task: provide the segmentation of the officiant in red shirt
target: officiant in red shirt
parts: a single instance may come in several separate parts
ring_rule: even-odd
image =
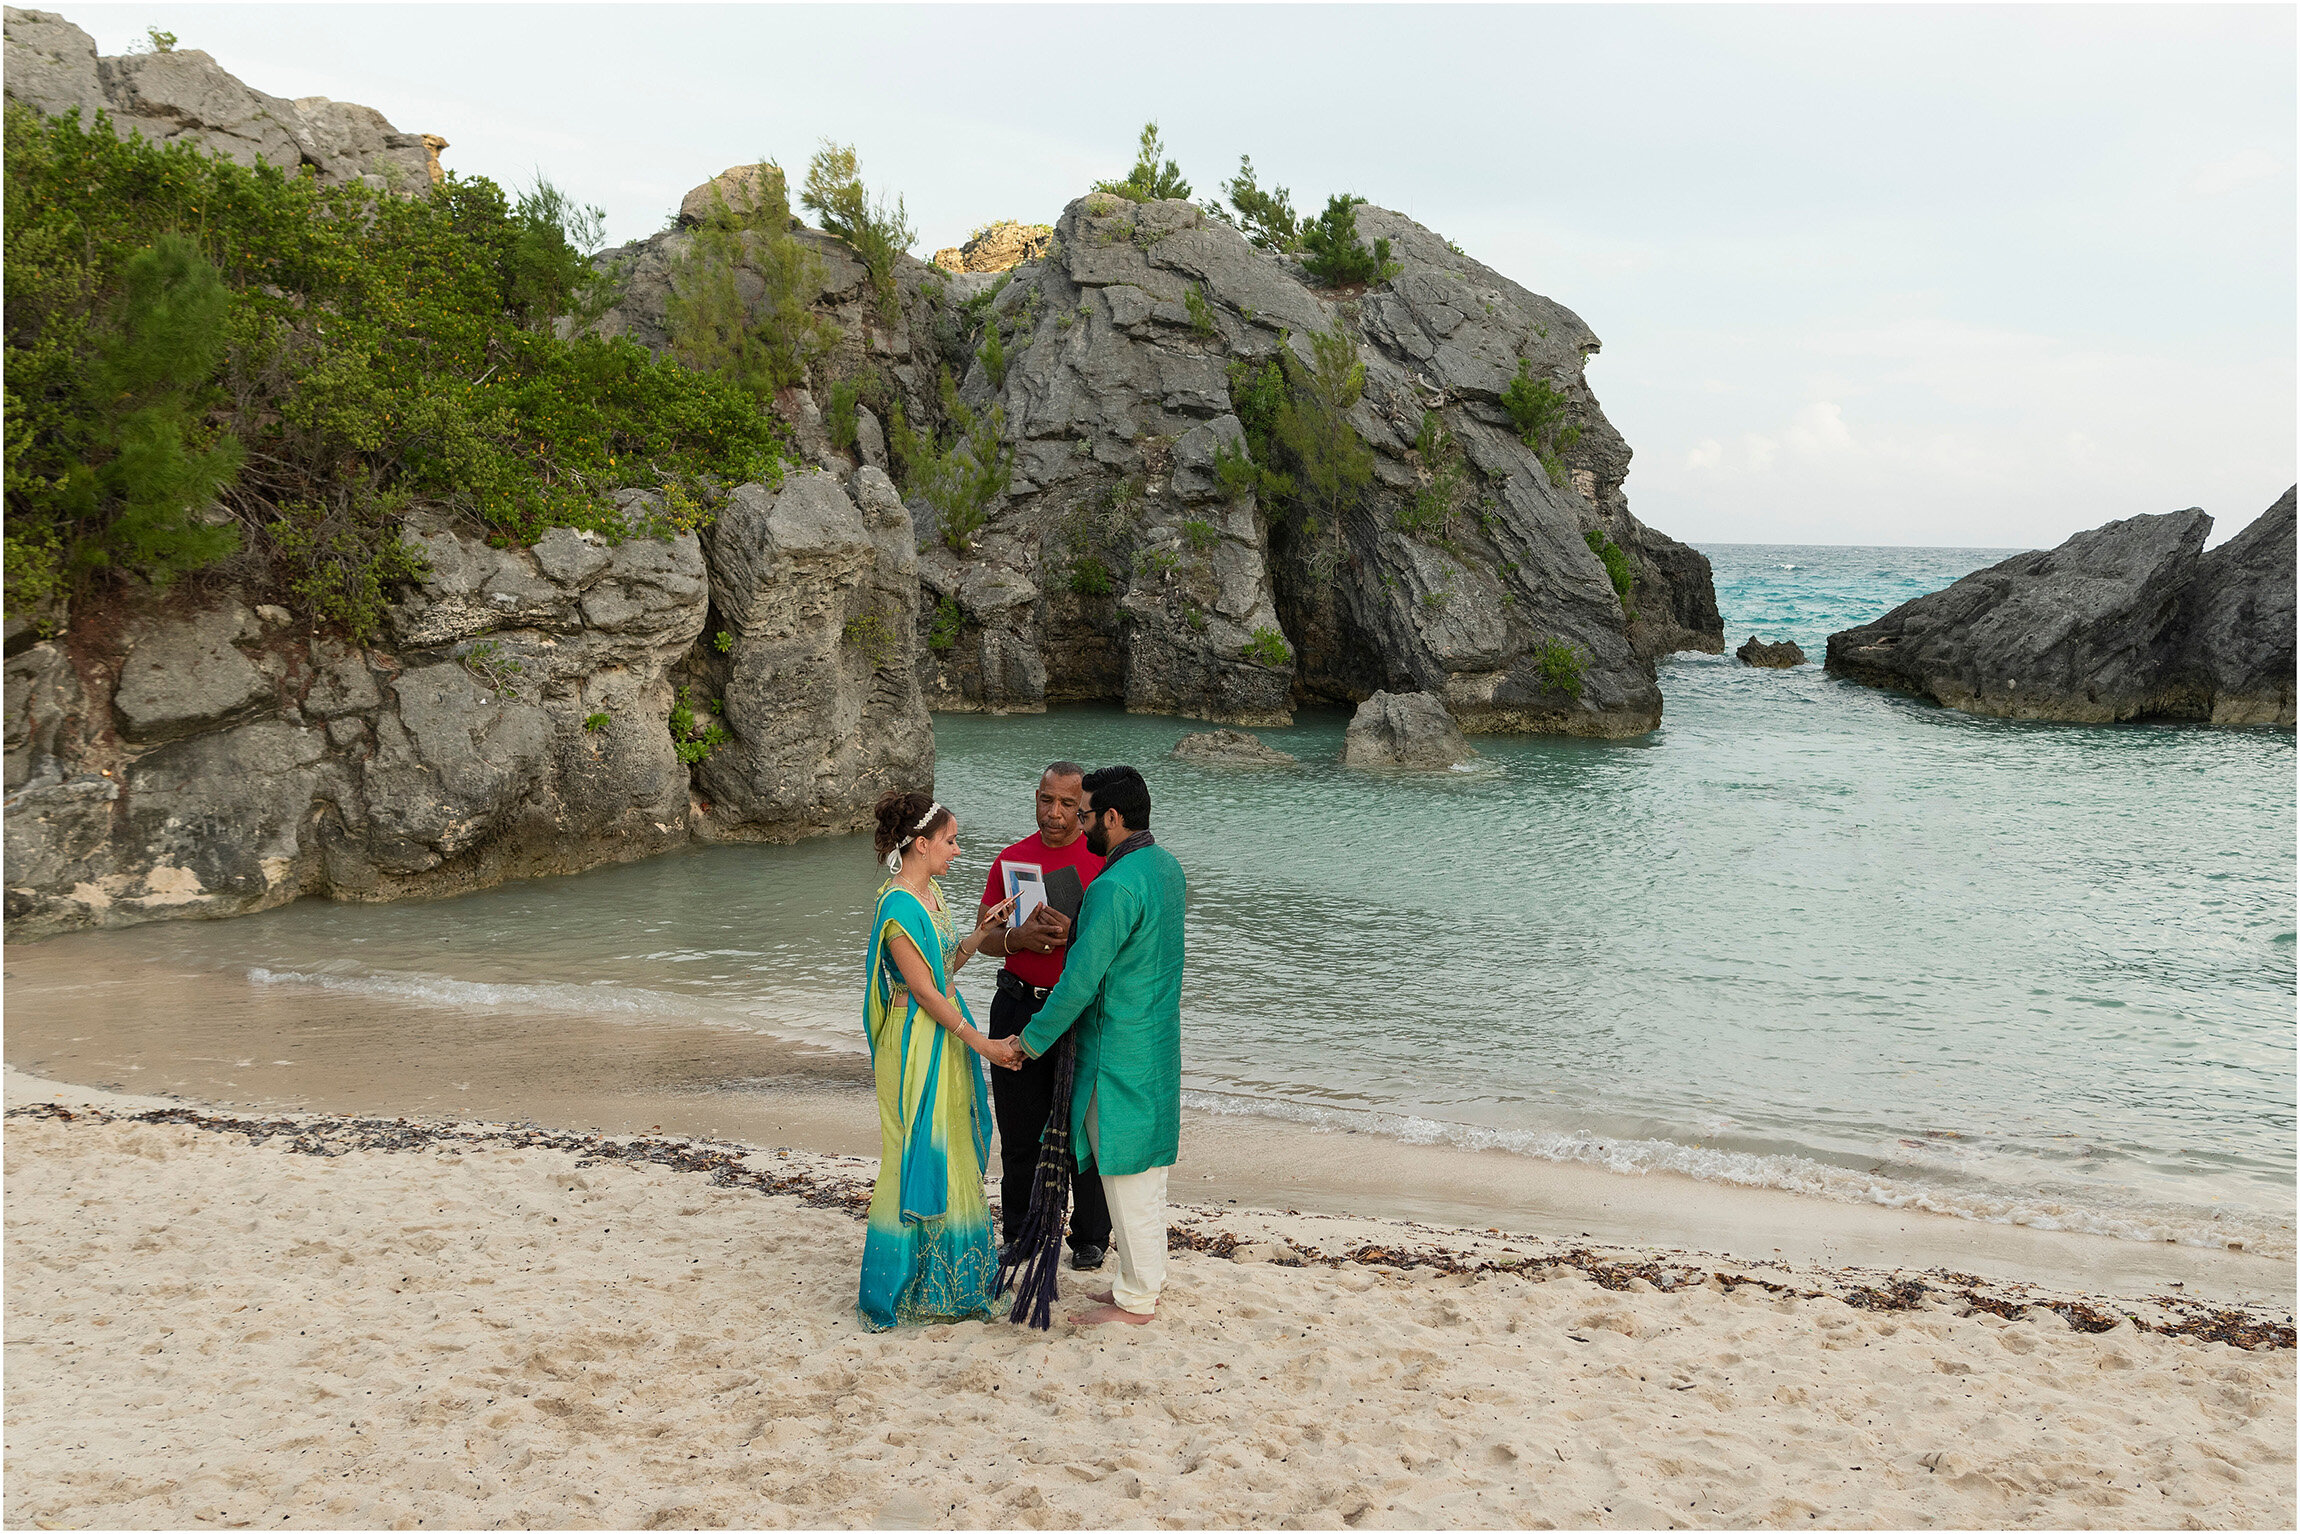
[[[1011,1243],[1021,1228],[1030,1200],[1042,1136],[1050,1109],[1056,1060],[1051,1053],[1018,1069],[989,1072],[1001,1158],[1001,1243]],[[1037,867],[1042,876],[1064,866],[1075,869],[1083,889],[1101,870],[1104,860],[1088,849],[1081,812],[1083,767],[1060,760],[1047,767],[1037,786],[1035,806],[1038,831],[1004,849],[991,866],[982,904],[985,911],[1007,898],[1005,876],[1008,863]],[[988,1032],[993,1040],[1021,1034],[1061,976],[1068,949],[1069,921],[1050,907],[1041,907],[1028,922],[992,935],[981,952],[1005,956],[997,976]],[[1073,1269],[1090,1270],[1101,1267],[1110,1238],[1111,1219],[1098,1177],[1072,1176],[1073,1205],[1067,1236]]]

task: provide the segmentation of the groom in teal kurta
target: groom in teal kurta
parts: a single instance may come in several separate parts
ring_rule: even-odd
[[[1178,861],[1149,835],[1149,794],[1141,775],[1131,766],[1113,766],[1085,775],[1083,812],[1089,847],[1108,861],[1088,888],[1061,979],[1020,1038],[1024,1053],[1036,1060],[1074,1026],[1078,1029],[1071,1139],[1082,1170],[1099,1174],[1110,1208],[1120,1274],[1094,1310],[1072,1315],[1080,1323],[1152,1320],[1166,1265],[1165,1183],[1179,1150],[1180,1004],[1184,957],[1184,876]]]

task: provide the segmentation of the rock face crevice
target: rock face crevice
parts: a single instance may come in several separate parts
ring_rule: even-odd
[[[2102,724],[2146,718],[2202,720],[2217,725],[2295,725],[2295,492],[2289,489],[2264,515],[2221,548],[2203,553],[2213,520],[2201,510],[2137,516],[2079,534],[2052,551],[2024,553],[1894,609],[1875,622],[1829,636],[1827,670],[1870,686],[1915,693],[1964,712],[2000,717]]]

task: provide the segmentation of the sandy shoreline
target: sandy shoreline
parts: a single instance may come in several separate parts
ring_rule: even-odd
[[[1364,1219],[1199,1206],[1180,1211],[1170,1299],[1157,1327],[1120,1336],[975,1323],[874,1337],[850,1313],[860,1228],[846,1204],[873,1171],[866,1159],[718,1145],[546,1148],[533,1132],[467,1124],[418,1132],[303,1115],[285,1133],[148,1122],[76,1111],[7,1120],[7,1522],[13,1526],[1015,1525],[1572,1526],[1706,1525],[2290,1527],[2294,1517],[2294,1353],[2153,1332],[2218,1307],[2126,1304],[1924,1276],[1847,1273]],[[10,1075],[10,1104],[100,1098]]]
[[[54,943],[9,949],[7,1063],[45,1077],[263,1109],[535,1122],[610,1133],[666,1132],[873,1157],[877,1149],[864,1055],[796,1046],[763,1033],[650,1019],[643,1025],[592,1015],[438,1006],[299,986],[253,985],[231,972],[190,973],[168,964],[93,965]],[[2288,1255],[2132,1240],[1969,1219],[1648,1172],[1642,1175],[1239,1115],[1186,1111],[1177,1198],[1573,1235],[1623,1244],[1678,1245],[1759,1260],[1951,1269],[2113,1295],[2179,1287],[2225,1299],[2293,1304],[2295,1265]]]

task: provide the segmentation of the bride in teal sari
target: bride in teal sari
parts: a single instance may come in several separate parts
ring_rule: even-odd
[[[958,855],[955,816],[926,794],[890,792],[878,801],[875,847],[891,873],[879,893],[868,946],[865,1015],[877,1089],[883,1154],[868,1218],[857,1312],[867,1327],[881,1331],[899,1324],[987,1317],[993,1313],[997,1258],[983,1180],[992,1115],[980,1056],[1008,1063],[1007,1040],[995,1043],[977,1029],[955,986],[955,975],[992,932],[1002,929],[1012,900],[989,909],[966,939],[958,939],[937,879]]]

